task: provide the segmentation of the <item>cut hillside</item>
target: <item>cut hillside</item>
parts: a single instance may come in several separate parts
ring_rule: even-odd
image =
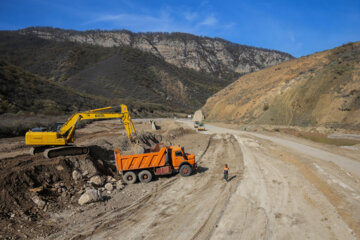
[[[202,37],[190,34],[177,32],[173,33],[159,32],[135,33],[125,30],[102,31],[100,30],[82,31],[68,30],[56,28],[44,27],[32,27],[24,29],[18,31],[19,33],[30,36],[37,36],[44,39],[52,39],[60,42],[67,41],[82,43],[106,47],[112,47],[127,46],[149,52],[163,59],[167,62],[181,68],[188,68],[199,71],[210,73],[223,79],[229,79],[233,80],[236,75],[249,73],[261,69],[289,60],[293,59],[292,55],[283,52],[233,43],[220,38]]]
[[[337,127],[355,129],[360,129],[360,42],[346,44],[340,47],[311,55],[287,62],[253,73],[244,76],[208,99],[203,109],[208,120],[246,124],[262,124],[285,125]]]
[[[191,112],[204,104],[207,98],[227,85],[235,79],[221,79],[209,73],[201,72],[186,68],[181,68],[167,62],[162,58],[151,53],[127,46],[110,47],[96,46],[90,44],[66,41],[57,41],[40,38],[34,35],[23,35],[18,32],[6,31],[0,31],[0,58],[14,65],[19,66],[27,71],[42,76],[47,79],[72,88],[77,92],[81,92],[98,96],[114,101],[119,99],[123,102],[139,106],[143,110],[160,109],[173,112]]]

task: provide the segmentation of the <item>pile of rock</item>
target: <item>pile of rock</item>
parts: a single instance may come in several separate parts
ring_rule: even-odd
[[[116,187],[117,190],[121,190],[125,187],[121,180],[117,180],[111,176],[104,177],[99,175],[95,175],[90,178],[87,182],[88,186],[86,191],[80,197],[78,202],[80,205],[84,205],[84,204],[103,200],[102,193],[106,191],[109,195]],[[78,181],[83,175],[81,174],[76,170],[73,173],[73,180]]]
[[[40,210],[45,211],[58,209],[60,207],[70,207],[72,203],[78,202],[81,205],[93,202],[102,201],[104,196],[111,194],[116,190],[121,190],[125,187],[121,180],[117,180],[111,176],[105,176],[101,174],[91,159],[85,157],[81,158],[70,157],[65,160],[72,162],[67,166],[71,166],[72,169],[68,169],[60,164],[56,167],[57,171],[62,172],[64,177],[53,180],[50,174],[42,186],[28,189],[30,192],[28,202],[36,207],[36,211]],[[58,202],[48,201],[55,196],[58,198]],[[65,170],[70,171],[65,173]]]

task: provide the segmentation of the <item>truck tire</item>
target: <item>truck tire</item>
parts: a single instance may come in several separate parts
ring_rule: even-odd
[[[126,172],[123,176],[123,180],[128,184],[134,184],[136,182],[137,178],[135,173],[131,171]]]
[[[180,167],[180,171],[179,171],[181,176],[184,177],[190,176],[192,172],[192,171],[191,167],[187,164],[185,164]]]
[[[144,170],[140,172],[138,176],[140,181],[140,182],[145,183],[147,183],[151,181],[152,180],[152,176],[151,172],[147,170]]]

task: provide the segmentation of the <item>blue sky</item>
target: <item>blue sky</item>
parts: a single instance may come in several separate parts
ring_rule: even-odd
[[[236,43],[285,51],[297,57],[332,48],[348,42],[360,41],[360,0],[288,1],[268,1],[262,0],[252,1],[248,0],[240,1],[208,1],[184,0],[180,1],[138,0],[131,1],[119,0],[100,1],[88,0],[31,0],[0,0],[0,30],[14,30],[31,26],[48,26],[79,30],[102,29],[110,30],[115,29],[126,29],[136,32],[186,32],[202,36],[219,37]]]

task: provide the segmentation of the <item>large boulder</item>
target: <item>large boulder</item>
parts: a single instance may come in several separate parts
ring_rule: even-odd
[[[73,180],[77,181],[82,178],[82,176],[80,172],[76,170],[75,169],[72,173],[72,176]]]
[[[155,121],[151,120],[150,120],[152,128],[152,130],[159,130],[160,128],[156,123]]]
[[[105,189],[108,191],[112,191],[113,190],[113,186],[112,183],[109,183],[105,184]]]
[[[111,176],[107,176],[106,182],[108,183],[112,183],[116,182],[116,179]]]
[[[98,176],[94,176],[90,178],[89,183],[99,187],[103,186],[105,181],[104,180],[103,178],[97,175]]]
[[[200,109],[195,112],[192,120],[195,121],[202,122],[204,120],[204,116],[201,109]]]
[[[99,173],[93,161],[90,157],[86,156],[69,156],[68,160],[69,159],[72,162],[74,169],[81,173],[84,173],[83,176],[91,177],[99,174]]]
[[[83,194],[81,196],[78,201],[79,204],[82,205],[93,202],[100,201],[102,200],[102,197],[101,192],[95,189],[89,189]]]
[[[43,208],[45,206],[46,202],[42,200],[39,196],[36,195],[31,198],[36,205],[40,208]]]
[[[116,181],[116,188],[117,190],[121,190],[124,189],[124,185],[120,179],[117,183]]]

